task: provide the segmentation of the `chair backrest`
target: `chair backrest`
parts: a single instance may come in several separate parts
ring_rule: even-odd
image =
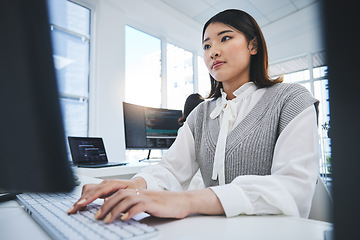
[[[324,221],[328,222],[333,223],[332,208],[333,210],[333,201],[331,196],[320,176],[318,176],[317,183],[316,182],[315,192],[313,197],[312,204],[310,212],[309,219]]]

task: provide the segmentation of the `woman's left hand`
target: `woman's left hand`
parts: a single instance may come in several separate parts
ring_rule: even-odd
[[[120,216],[122,220],[126,220],[130,219],[137,214],[141,212],[146,212],[153,216],[167,218],[183,218],[190,214],[190,202],[188,198],[188,194],[184,192],[156,191],[131,189],[122,189],[105,199],[104,203],[95,215],[95,219],[104,219],[104,222],[109,223],[113,221]]]

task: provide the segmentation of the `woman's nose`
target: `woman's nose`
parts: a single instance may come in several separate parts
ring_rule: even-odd
[[[220,56],[220,51],[218,50],[213,50],[211,53],[210,57],[212,58],[212,59]]]

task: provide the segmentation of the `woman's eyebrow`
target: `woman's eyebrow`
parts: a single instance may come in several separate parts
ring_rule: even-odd
[[[219,32],[218,35],[219,36],[226,33],[230,32],[234,32],[231,30],[226,30]]]
[[[226,30],[219,32],[217,35],[219,36],[226,33],[230,32],[234,32],[231,30]],[[210,40],[209,36],[208,38],[204,39],[202,43],[206,42],[206,41]]]

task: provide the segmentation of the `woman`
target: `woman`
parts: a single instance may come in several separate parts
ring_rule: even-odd
[[[212,17],[204,26],[203,35],[204,60],[210,73],[211,85],[210,100],[199,104],[189,115],[183,127],[179,131],[177,139],[158,165],[145,168],[131,180],[107,180],[97,185],[85,185],[81,199],[67,212],[71,215],[98,198],[105,198],[104,203],[99,211],[95,214],[95,218],[110,222],[120,216],[125,221],[141,211],[159,217],[183,218],[190,214],[202,214],[234,216],[241,214],[283,214],[308,218],[317,175],[319,153],[316,110],[318,102],[307,90],[299,85],[281,83],[282,79],[270,80],[267,73],[268,67],[268,59],[266,45],[261,31],[255,20],[245,12],[238,10],[226,10]],[[191,179],[199,168],[206,188],[197,190],[187,190]]]
[[[194,94],[190,94],[187,98],[184,105],[184,108],[182,117],[178,119],[178,122],[182,125],[183,125],[191,111],[199,104],[204,101],[204,99],[201,95],[197,93],[192,93]]]

